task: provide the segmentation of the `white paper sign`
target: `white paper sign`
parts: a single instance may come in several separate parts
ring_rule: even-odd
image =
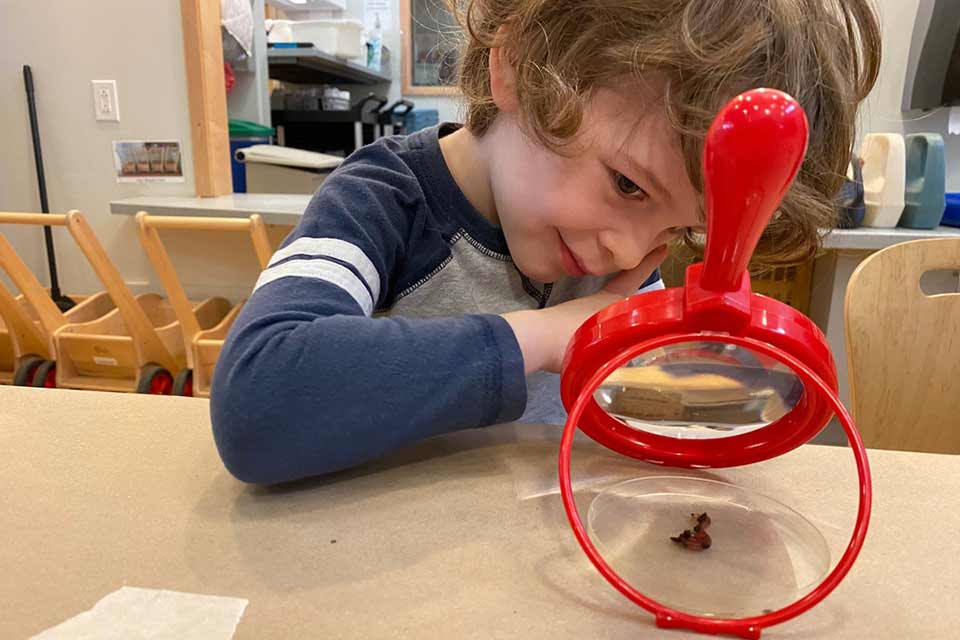
[[[948,133],[951,135],[960,135],[960,107],[952,107],[949,111]]]
[[[184,182],[181,145],[180,140],[155,140],[151,141],[137,140],[115,140],[112,145],[117,183],[168,182]]]
[[[390,0],[365,0],[364,5],[364,26],[370,33],[374,29],[378,15],[379,17],[382,32],[392,31],[394,29],[392,9],[393,2]]]

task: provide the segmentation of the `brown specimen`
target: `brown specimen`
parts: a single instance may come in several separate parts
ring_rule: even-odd
[[[693,529],[687,529],[677,536],[670,538],[672,541],[693,551],[702,551],[708,549],[712,545],[712,541],[706,530],[710,526],[711,521],[707,513],[697,514],[694,513],[690,516],[695,519],[696,523]]]

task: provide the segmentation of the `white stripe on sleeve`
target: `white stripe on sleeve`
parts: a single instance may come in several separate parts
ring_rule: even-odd
[[[378,300],[380,292],[380,276],[374,264],[358,246],[344,240],[336,238],[326,238],[300,237],[287,246],[277,251],[270,260],[270,266],[295,255],[303,255],[313,257],[327,257],[336,259],[351,265],[358,271],[367,284],[374,300]]]
[[[343,265],[322,259],[305,260],[301,259],[288,262],[266,269],[260,276],[253,291],[255,291],[269,283],[282,278],[293,277],[317,279],[333,284],[348,293],[358,304],[366,316],[371,316],[374,308],[374,301],[365,285],[353,271]]]

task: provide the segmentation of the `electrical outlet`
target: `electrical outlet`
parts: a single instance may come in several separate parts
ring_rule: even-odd
[[[95,119],[98,121],[108,121],[119,122],[120,118],[116,80],[93,80],[94,107]]]

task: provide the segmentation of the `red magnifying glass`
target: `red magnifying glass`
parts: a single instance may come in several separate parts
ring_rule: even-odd
[[[760,236],[800,168],[806,149],[808,129],[805,113],[795,99],[777,90],[757,89],[737,96],[718,114],[707,135],[703,156],[707,233],[705,260],[687,268],[684,286],[635,296],[607,307],[584,323],[570,341],[564,363],[560,393],[569,413],[561,443],[559,467],[562,500],[578,542],[598,570],[620,592],[655,615],[659,626],[688,628],[699,632],[757,638],[762,629],[795,617],[824,598],[846,575],[863,545],[870,515],[871,483],[865,449],[849,415],[838,398],[835,365],[824,335],[805,315],[783,303],[752,292],[746,267]],[[771,498],[721,482],[684,474],[656,473],[612,487],[595,498],[585,527],[573,498],[570,470],[572,442],[577,428],[612,451],[665,468],[700,469],[748,465],[783,455],[812,439],[835,414],[851,442],[859,479],[859,508],[850,543],[831,571],[827,542],[803,516]],[[714,538],[726,541],[700,554],[671,541],[691,513],[710,513]],[[724,576],[725,588],[698,587],[698,577],[715,570]]]

